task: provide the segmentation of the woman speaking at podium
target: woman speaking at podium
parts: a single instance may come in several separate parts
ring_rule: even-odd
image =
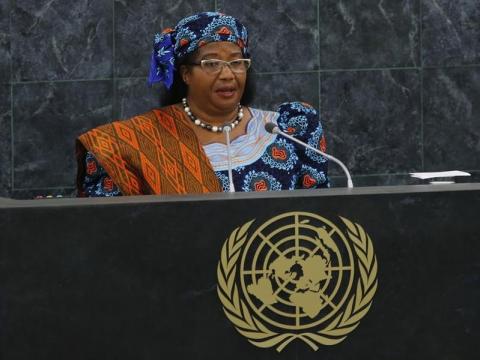
[[[184,18],[172,29],[166,29],[155,37],[149,77],[149,84],[160,82],[167,87],[166,106],[126,120],[113,122],[88,131],[77,139],[77,159],[78,163],[77,186],[79,196],[101,196],[204,193],[227,191],[257,191],[328,187],[327,162],[322,156],[274,133],[267,132],[264,124],[273,122],[279,129],[320,150],[325,151],[325,142],[317,111],[307,104],[296,102],[282,104],[276,112],[260,110],[248,107],[253,95],[247,30],[236,18],[215,12],[206,12]]]

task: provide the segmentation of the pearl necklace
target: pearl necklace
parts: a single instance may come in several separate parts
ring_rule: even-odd
[[[199,126],[204,129],[208,130],[212,132],[222,132],[225,127],[230,127],[231,130],[236,127],[239,123],[243,117],[243,109],[241,105],[242,104],[238,104],[238,111],[237,115],[234,120],[229,123],[226,123],[220,126],[217,126],[206,123],[199,119],[194,116],[189,107],[186,98],[183,98],[182,101],[185,112],[195,125]]]

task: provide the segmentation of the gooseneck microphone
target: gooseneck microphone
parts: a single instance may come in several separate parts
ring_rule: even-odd
[[[270,133],[280,135],[289,139],[311,150],[332,161],[338,164],[342,169],[346,175],[347,179],[347,188],[353,188],[353,183],[349,172],[346,166],[341,161],[336,158],[317,149],[301,141],[296,138],[281,131],[279,127],[273,122],[269,122],[265,124],[265,130]]]
[[[230,133],[232,129],[229,125],[227,125],[223,127],[223,133],[224,131],[226,137],[227,153],[228,174],[229,184],[229,192],[233,193],[235,190],[233,182],[232,167],[231,149],[230,142]]]

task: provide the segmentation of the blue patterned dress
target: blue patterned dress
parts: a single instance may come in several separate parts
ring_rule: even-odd
[[[275,134],[268,133],[264,128],[266,123],[271,122],[276,123],[281,130],[316,148],[325,151],[325,140],[317,111],[307,104],[297,102],[283,103],[276,112],[264,111],[250,108],[252,117],[247,126],[246,134],[239,137],[231,142],[232,172],[235,191],[247,192],[252,191],[286,190],[329,187],[329,182],[327,174],[328,163],[325,158],[313,151],[304,148],[288,139]],[[121,192],[91,153],[87,153],[86,160],[86,175],[84,181],[85,196],[120,196]],[[224,191],[229,191],[228,170],[228,163],[226,145],[221,143],[213,143],[202,146],[211,163],[214,170],[222,185]]]

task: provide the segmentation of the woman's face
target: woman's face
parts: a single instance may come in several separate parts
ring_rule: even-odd
[[[186,66],[181,69],[182,77],[188,88],[188,94],[189,100],[207,111],[217,112],[222,111],[232,111],[240,101],[244,91],[247,73],[234,73],[228,66],[224,66],[220,72],[216,74],[209,74],[204,71],[201,66]],[[194,63],[200,63],[201,60],[214,59],[229,61],[243,58],[241,50],[239,46],[230,42],[211,42],[198,49],[194,55],[193,60]]]

